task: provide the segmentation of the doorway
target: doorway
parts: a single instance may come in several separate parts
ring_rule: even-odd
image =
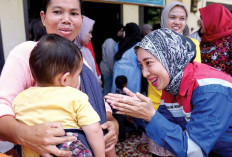
[[[100,64],[101,58],[102,58],[101,51],[101,47],[103,43],[106,38],[106,36],[105,32],[111,28],[116,22],[122,23],[121,12],[121,5],[119,4],[100,3],[96,2],[88,2],[84,1],[83,3],[82,1],[82,13],[92,19],[95,20],[95,25],[94,25],[92,42],[94,49],[97,63]],[[41,2],[32,0],[27,0],[28,10],[28,22],[30,23],[33,19],[37,19],[40,18],[40,13],[42,6],[41,7]]]
[[[112,28],[115,23],[122,23],[121,12],[121,5],[119,4],[100,3],[92,2],[83,2],[82,6],[83,14],[92,19],[95,20],[94,28],[93,31],[92,36],[93,34],[92,42],[94,49],[97,63],[99,64],[102,58],[101,49],[103,43],[106,38],[106,32]]]

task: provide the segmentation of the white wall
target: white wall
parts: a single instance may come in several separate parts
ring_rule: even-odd
[[[0,7],[0,13],[1,27],[2,37],[3,47],[5,59],[6,59],[10,51],[11,50],[17,45],[22,42],[26,40],[25,27],[24,21],[23,4],[23,0],[1,0]]]

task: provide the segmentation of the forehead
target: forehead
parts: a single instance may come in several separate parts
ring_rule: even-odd
[[[186,16],[186,12],[184,8],[181,6],[176,6],[174,7],[170,10],[169,15],[175,15]]]
[[[80,10],[81,9],[80,6],[80,1],[78,0],[51,0],[49,4],[48,3],[48,7],[58,7],[65,8],[76,9]]]
[[[142,48],[138,48],[137,53],[137,57],[139,62],[141,62],[145,61],[149,59],[154,59],[155,58],[149,51],[145,50]]]

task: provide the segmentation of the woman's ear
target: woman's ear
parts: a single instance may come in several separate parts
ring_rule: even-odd
[[[40,14],[41,20],[44,26],[46,27],[46,25],[45,20],[46,16],[43,10],[42,12],[41,10]]]
[[[63,74],[60,79],[60,85],[63,86],[68,86],[70,82],[70,76],[71,76],[70,72],[67,72]]]

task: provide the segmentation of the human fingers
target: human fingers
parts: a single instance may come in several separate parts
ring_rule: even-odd
[[[116,112],[117,114],[126,115],[134,117],[134,113],[133,113],[135,109],[136,108],[127,104],[122,103],[118,103],[111,106],[116,110],[118,110]]]
[[[124,86],[123,90],[126,94],[132,97],[135,96],[135,93],[134,93],[127,88],[125,87]]]
[[[150,98],[147,97],[139,93],[136,93],[137,97],[142,101],[144,102],[143,105],[140,106],[140,110],[142,114],[143,113],[144,114],[143,119],[148,122],[151,120],[154,115],[156,111],[154,108],[153,103]]]
[[[45,157],[52,157],[53,155],[47,153],[45,154],[40,154],[40,156]]]
[[[48,125],[52,128],[62,128],[62,124],[59,122],[46,122],[44,123]]]
[[[53,155],[60,157],[65,157],[70,156],[73,154],[71,153],[73,152],[64,150],[58,149],[55,145],[51,146],[53,145],[49,146],[47,146],[47,148],[48,152],[46,153],[41,154],[41,156],[46,157],[53,157]]]
[[[64,143],[74,141],[78,139],[74,136],[66,136],[58,137],[52,136],[54,137],[49,138],[49,142],[48,139],[46,143],[52,145],[56,145]]]
[[[108,129],[107,135],[106,133],[104,136],[105,145],[109,145],[111,144],[107,144],[112,142],[116,143],[117,142],[117,138],[116,133],[113,129],[109,128]]]
[[[138,92],[137,91],[136,96],[137,98],[141,100],[139,101],[150,103],[151,101],[151,99],[150,98],[145,96],[142,94]]]
[[[117,110],[116,114],[122,114],[137,118],[143,118],[149,111],[146,110],[153,110],[151,109],[146,107],[146,104],[148,103],[141,101],[125,100],[120,100],[120,102],[118,102],[112,106],[115,110]],[[153,106],[152,107],[153,109]]]
[[[110,144],[105,147],[105,152],[107,152],[111,150],[115,147],[116,143],[112,143],[110,146]]]
[[[114,121],[108,121],[106,122],[102,125],[103,130],[104,129],[107,129],[108,131],[106,135],[105,134],[104,139],[106,147],[106,148],[113,144],[116,144],[118,139],[118,123],[116,122],[117,124],[114,123]]]
[[[112,101],[117,101],[118,99],[122,99],[126,96],[125,95],[117,94],[110,93],[106,95],[105,98],[105,99],[114,100]]]
[[[62,127],[60,127],[59,123],[58,123],[47,122],[42,124],[33,126],[32,129],[34,131],[32,131],[35,135],[32,136],[34,137],[33,141],[37,141],[36,143],[39,145],[43,146],[54,145],[60,144],[62,143],[76,140],[76,137],[74,136],[64,136],[65,134],[65,132]]]
[[[115,145],[111,145],[111,146],[105,149],[105,152],[107,152],[111,150],[115,147]]]
[[[62,127],[61,123],[53,122],[47,122],[43,124],[48,125],[47,131],[46,129],[45,132],[46,130],[46,135],[44,139],[45,140],[45,144],[46,144],[50,145],[48,144],[55,145],[60,144],[66,142],[68,142],[76,140],[76,137],[74,136],[64,136],[65,134],[65,132],[63,128]]]

